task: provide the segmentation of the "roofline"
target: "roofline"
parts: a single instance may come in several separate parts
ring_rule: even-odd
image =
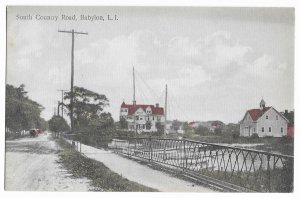
[[[276,113],[280,115],[283,119],[287,121],[288,124],[289,122],[290,121],[286,118],[272,106],[270,106],[270,108],[261,115],[257,120],[257,121],[262,118],[264,114],[268,112],[270,109],[274,109]]]
[[[247,114],[250,114],[249,111],[250,110],[247,110],[243,118],[239,123],[242,123],[244,121]],[[252,119],[251,114],[250,116],[251,119],[254,123],[253,117]]]

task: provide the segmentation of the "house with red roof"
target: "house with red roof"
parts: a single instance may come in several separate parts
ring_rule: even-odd
[[[135,102],[132,104],[126,104],[124,101],[121,105],[120,110],[120,119],[124,118],[128,123],[128,130],[136,130],[139,132],[155,132],[157,131],[157,127],[156,127],[158,122],[163,124],[165,120],[164,113],[164,108],[160,107],[159,104],[152,105],[142,104],[136,104]]]
[[[273,107],[266,107],[266,102],[262,99],[260,103],[260,108],[258,109],[251,109],[247,110],[243,118],[240,122],[240,136],[248,137],[252,136],[252,134],[256,133],[260,137],[270,136],[275,137],[279,137],[286,136],[288,131],[288,126],[289,120],[283,115],[279,112]]]

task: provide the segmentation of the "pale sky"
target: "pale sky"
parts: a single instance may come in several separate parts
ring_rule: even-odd
[[[294,10],[290,8],[241,8],[141,7],[7,7],[7,83],[18,86],[24,82],[29,97],[45,107],[42,116],[49,120],[62,94],[57,89],[70,89],[71,34],[58,33],[58,29],[63,30],[75,29],[77,31],[88,32],[88,35],[79,35],[75,37],[75,71],[74,84],[108,96],[111,105],[104,110],[111,112],[114,119],[118,120],[120,106],[123,100],[127,103],[132,103],[132,66],[136,69],[136,99],[138,104],[159,104],[164,107],[164,94],[165,84],[168,84],[168,120],[178,119],[185,121],[202,120],[220,120],[226,123],[240,121],[247,109],[258,108],[262,96],[268,105],[281,111],[285,109],[294,110]],[[118,21],[80,21],[80,14],[102,16],[117,15]],[[58,21],[43,21],[35,19],[36,14],[46,16],[59,16]],[[77,21],[61,21],[61,14],[77,16]],[[29,14],[32,16],[33,20],[17,20],[16,15],[25,16]]]

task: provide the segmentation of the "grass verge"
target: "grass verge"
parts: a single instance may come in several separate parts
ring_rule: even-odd
[[[86,177],[92,181],[92,186],[94,186],[96,191],[124,192],[156,192],[157,190],[145,186],[131,181],[112,171],[102,163],[98,161],[82,156],[79,152],[75,151],[69,143],[62,139],[57,139],[57,143],[62,147],[63,151],[59,155],[60,162],[66,169],[70,170],[75,177]]]

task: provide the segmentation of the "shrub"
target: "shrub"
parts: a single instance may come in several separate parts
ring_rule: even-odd
[[[232,134],[233,139],[235,139],[239,138],[240,134],[238,131],[233,131]]]
[[[259,138],[258,134],[257,133],[254,133],[251,135],[251,139],[255,139]]]

